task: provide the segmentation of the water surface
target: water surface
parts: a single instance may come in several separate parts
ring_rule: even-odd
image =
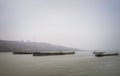
[[[35,57],[31,55],[14,55],[11,53],[0,53],[0,76],[120,76],[120,55],[118,56],[112,56],[100,57],[96,57],[91,53],[87,52],[83,52],[73,55],[69,55],[55,56],[51,56]]]

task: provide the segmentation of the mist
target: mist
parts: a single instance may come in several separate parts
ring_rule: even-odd
[[[119,31],[120,25],[120,1],[118,0],[0,0],[0,39],[7,40],[18,40],[16,41],[25,40],[29,40],[33,42],[46,42],[54,44],[66,46],[87,50],[98,50],[96,49],[103,50],[120,50],[120,29]]]

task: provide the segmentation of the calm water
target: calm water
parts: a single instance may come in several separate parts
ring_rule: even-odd
[[[90,53],[78,53],[74,55],[55,56],[50,56],[38,57],[34,57],[31,55],[14,55],[11,53],[0,53],[0,76],[120,76],[120,55],[118,56],[100,57],[94,57],[94,55]]]

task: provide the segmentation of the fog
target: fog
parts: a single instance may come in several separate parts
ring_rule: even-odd
[[[87,50],[98,50],[96,49],[103,50],[120,50],[120,46],[119,48],[120,42],[120,1],[118,0],[0,0],[0,39],[7,40],[19,40],[17,41],[24,40],[29,40],[37,42],[46,42],[54,44],[72,47]]]

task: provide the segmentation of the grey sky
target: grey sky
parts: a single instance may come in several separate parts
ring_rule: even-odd
[[[33,42],[33,36],[35,40],[36,41],[43,42],[47,42],[55,44],[73,47],[83,49],[89,50],[90,49],[95,49],[106,50],[106,49],[110,50],[114,49],[115,50],[120,50],[120,46],[119,48],[120,42],[120,0],[0,0],[0,39],[11,40],[32,40]]]

